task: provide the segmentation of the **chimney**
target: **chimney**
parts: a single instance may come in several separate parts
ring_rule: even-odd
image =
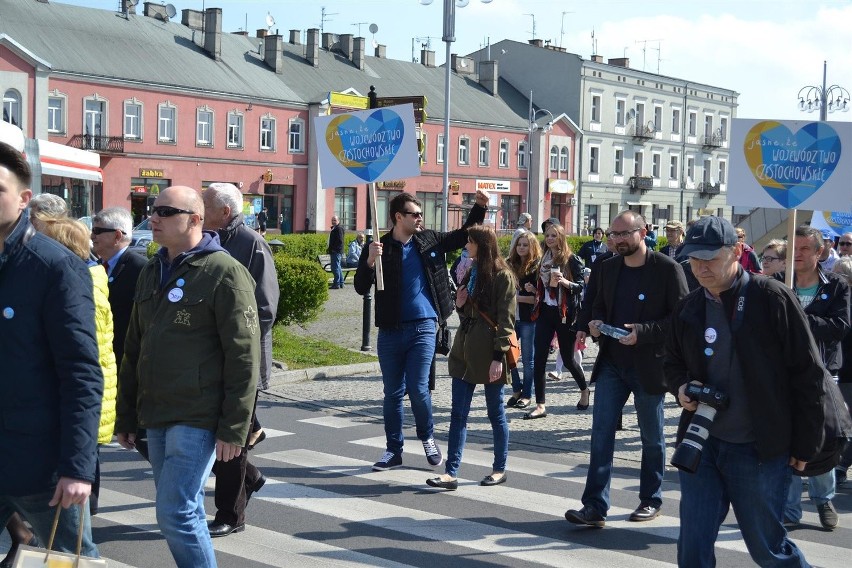
[[[340,49],[347,59],[352,60],[353,56],[354,44],[354,39],[352,34],[343,34],[339,36],[340,45]]]
[[[451,54],[451,69],[458,74],[469,74],[473,73],[473,60],[469,58],[455,54]]]
[[[307,30],[307,37],[306,60],[314,67],[318,67],[320,40],[320,31],[316,28],[311,28]]]
[[[602,55],[592,55],[591,57],[591,61],[594,62],[598,63],[602,63],[604,62],[603,57]]]
[[[143,10],[144,15],[150,17],[166,21],[168,20],[168,15],[166,11],[166,5],[160,4],[156,4],[152,2],[145,2]],[[128,0],[124,0],[125,2]]]
[[[355,66],[360,70],[364,70],[365,66],[365,38],[359,37],[354,39],[354,48],[353,53],[352,60]]]
[[[629,58],[623,57],[621,58],[610,58],[607,63],[610,65],[619,66],[629,68]]]
[[[376,58],[386,58],[386,45],[378,44],[377,44],[375,48],[375,52],[374,54]]]
[[[204,41],[204,48],[213,59],[217,61],[221,60],[221,45],[222,23],[222,8],[208,8],[205,12]]]
[[[498,94],[498,61],[480,61],[479,66],[479,82],[489,93],[495,96]]]
[[[322,35],[322,49],[327,50],[325,51],[330,51],[332,47],[337,40],[337,35],[329,32],[323,32]]]
[[[237,30],[239,31],[230,32],[232,35],[236,35],[246,37],[248,37],[249,33],[247,31],[241,30]]]
[[[431,68],[435,68],[435,51],[423,49],[421,51],[421,64],[426,67]]]
[[[268,31],[264,28],[260,28],[262,29],[257,29],[256,37],[259,39],[263,39],[263,38],[267,37]]]
[[[282,74],[284,61],[283,52],[283,37],[280,35],[268,35],[264,37],[264,62],[278,74]]]
[[[544,43],[542,39],[530,39],[532,40],[528,40],[529,44],[534,46],[537,47],[543,47]]]
[[[190,9],[182,9],[182,17],[181,24],[193,30],[203,30],[203,12]]]
[[[136,15],[136,6],[137,2],[130,0],[121,0],[122,12],[126,14],[131,14]]]
[[[289,43],[293,45],[301,45],[301,31],[297,29],[293,29],[289,31]]]

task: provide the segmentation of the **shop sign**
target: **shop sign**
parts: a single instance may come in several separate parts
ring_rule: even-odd
[[[130,190],[134,193],[148,193],[148,188],[145,186],[133,186]]]
[[[140,168],[139,172],[139,176],[143,178],[164,178],[164,170],[154,169]]]
[[[476,189],[491,192],[510,192],[510,182],[505,180],[482,180],[476,179]]]
[[[574,194],[576,186],[576,184],[573,180],[557,179],[552,179],[548,179],[548,189],[550,193],[569,194]]]
[[[330,92],[328,96],[330,107],[363,110],[369,109],[369,99],[365,96],[356,95],[337,92]]]
[[[404,189],[406,186],[406,180],[390,180],[388,181],[378,182],[376,186],[380,189]]]

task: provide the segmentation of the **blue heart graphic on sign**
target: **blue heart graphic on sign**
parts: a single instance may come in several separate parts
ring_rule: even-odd
[[[325,134],[329,149],[341,165],[360,178],[368,182],[375,181],[396,157],[404,138],[404,125],[402,119],[396,112],[385,109],[378,109],[363,120],[350,114],[342,114],[329,123]]]
[[[775,121],[763,121],[752,127],[746,135],[743,150],[751,173],[768,194],[784,208],[796,208],[818,191],[833,173],[839,162],[841,154],[841,143],[837,132],[829,125],[823,122],[809,123],[794,134],[785,125]]]

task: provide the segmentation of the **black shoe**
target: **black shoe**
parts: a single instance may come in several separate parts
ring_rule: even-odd
[[[386,471],[398,467],[402,465],[402,458],[401,454],[396,454],[387,450],[378,462],[374,463],[372,467],[372,471]]]
[[[545,418],[547,416],[547,412],[543,411],[538,414],[534,414],[535,410],[534,410],[524,414],[523,419],[525,420],[529,420]]]
[[[246,486],[246,503],[247,505],[252,495],[252,494],[258,492],[265,484],[267,480],[265,476],[261,474],[260,478],[256,482],[250,486]]]
[[[566,511],[565,516],[566,520],[573,524],[584,525],[597,528],[601,528],[605,526],[605,518],[592,508],[588,506],[584,506],[581,510],[570,510]]]
[[[245,523],[237,525],[231,525],[229,524],[212,521],[208,523],[208,529],[211,537],[213,538],[226,536],[233,533],[241,532],[245,530]]]
[[[629,517],[629,521],[636,522],[650,521],[660,515],[660,507],[649,504],[641,504]]]
[[[507,479],[507,475],[504,471],[503,474],[498,478],[494,478],[493,474],[485,477],[480,483],[480,485],[485,486],[493,486],[505,483]]]
[[[248,444],[247,448],[250,450],[254,449],[255,446],[265,440],[267,436],[265,431],[261,429],[260,433],[256,439],[253,443]]]
[[[423,442],[422,443],[428,463],[433,466],[437,466],[441,464],[443,460],[443,456],[434,439],[431,437]]]
[[[506,401],[505,406],[507,408],[515,408],[520,398],[519,396],[513,395]]]
[[[450,481],[443,481],[440,476],[434,478],[430,478],[426,480],[427,485],[438,488],[446,489],[452,491],[456,490],[458,487],[458,480],[454,479]]]

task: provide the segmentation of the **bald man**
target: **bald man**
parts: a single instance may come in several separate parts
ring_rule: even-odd
[[[140,273],[120,374],[116,426],[119,444],[128,449],[134,448],[137,428],[147,428],[149,456],[157,489],[155,514],[178,568],[216,567],[216,562],[204,512],[204,484],[216,459],[226,462],[239,456],[248,434],[260,364],[259,320],[255,298],[255,286],[248,270],[221,248],[217,233],[203,230],[204,205],[200,196],[192,187],[174,186],[163,191],[156,199],[150,221],[154,240],[162,247]]]

